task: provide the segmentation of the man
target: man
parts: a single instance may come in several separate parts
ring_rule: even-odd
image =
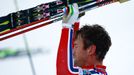
[[[64,10],[65,12],[63,18],[63,26],[61,38],[59,47],[58,51],[57,60],[57,75],[107,75],[107,73],[105,70],[106,68],[103,64],[103,60],[111,45],[111,41],[110,37],[103,27],[102,27],[99,25],[91,25],[93,26],[87,25],[83,26],[81,29],[77,30],[79,25],[78,20],[79,13],[78,6],[77,4],[72,4],[74,5],[70,5]],[[73,41],[73,37],[74,35],[74,39]],[[73,51],[72,49],[73,46]]]
[[[104,66],[103,65],[103,60],[105,56],[108,51],[110,46],[111,46],[111,40],[107,32],[102,27],[98,25],[88,26],[87,25],[81,28],[81,29],[77,31],[75,38],[74,47],[74,65],[77,66],[81,67],[82,69],[85,68],[87,69],[87,70],[84,71],[87,71],[86,73],[88,73],[88,69],[89,68],[95,69],[94,70],[94,74],[96,69],[97,71],[98,69],[98,72],[95,73],[98,73],[103,74],[104,73],[105,75],[106,71],[105,72],[106,67]],[[100,73],[99,71],[100,70]]]

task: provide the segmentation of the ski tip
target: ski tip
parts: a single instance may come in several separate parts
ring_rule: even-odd
[[[120,3],[123,3],[128,1],[130,0],[119,0]]]
[[[79,18],[85,15],[85,12],[79,14]]]

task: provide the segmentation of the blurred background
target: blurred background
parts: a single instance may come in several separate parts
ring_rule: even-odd
[[[118,3],[115,3],[98,8],[90,11],[86,12],[86,15],[80,19],[80,26],[82,26],[86,24],[99,24],[103,26],[109,33],[111,37],[112,41],[112,45],[104,61],[104,65],[108,66],[107,67],[107,70],[109,75],[131,75],[133,74],[134,60],[134,33],[134,0],[132,0],[122,4]],[[35,69],[36,75],[56,75],[56,59],[58,47],[60,39],[61,31],[62,28],[61,21],[54,23],[44,27],[25,33],[32,56],[33,64]],[[28,56],[26,50],[24,41],[23,34],[11,38],[3,41],[0,41],[0,75],[33,75]],[[0,0],[0,16],[5,16],[9,14],[9,13],[16,12],[17,10],[15,6],[14,0]],[[21,10],[27,9],[41,4],[44,3],[54,1],[52,0],[16,0],[18,4],[18,9]],[[11,55],[12,56],[6,56],[4,53]]]

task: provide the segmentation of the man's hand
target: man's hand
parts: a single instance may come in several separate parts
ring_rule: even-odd
[[[63,22],[63,27],[71,28],[74,23],[78,20],[79,12],[78,6],[75,2],[73,5],[69,5],[68,7],[64,8],[64,12],[63,19],[62,24]]]

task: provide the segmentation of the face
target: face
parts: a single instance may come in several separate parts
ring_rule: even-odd
[[[74,60],[74,65],[76,66],[83,67],[81,66],[85,65],[86,61],[87,63],[88,54],[87,50],[84,50],[84,46],[83,41],[81,37],[82,36],[78,36],[78,37],[74,42],[74,48],[73,52]]]

